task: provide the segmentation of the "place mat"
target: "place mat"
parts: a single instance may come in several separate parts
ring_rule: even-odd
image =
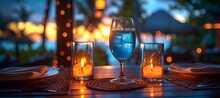
[[[91,89],[106,91],[128,91],[142,88],[146,86],[146,85],[145,81],[136,79],[131,79],[135,81],[135,83],[130,85],[116,85],[112,83],[110,83],[110,80],[113,78],[105,78],[103,79],[96,79],[88,81],[85,83],[85,86]]]
[[[218,75],[217,76],[209,75],[188,75],[182,74],[171,72],[166,72],[165,75],[165,79],[181,86],[191,89],[195,90],[198,89],[215,89],[220,88],[220,79]]]
[[[20,91],[19,93],[18,91],[12,92],[0,92],[0,96],[19,96],[34,95],[34,96],[38,95],[42,96],[43,95],[59,95],[68,94],[71,79],[70,78],[70,70],[64,68],[59,70],[59,74],[58,74],[54,76],[42,79],[37,79],[25,81],[19,81],[16,83],[4,83],[0,82],[0,90],[7,89],[9,90],[14,89],[19,89]]]

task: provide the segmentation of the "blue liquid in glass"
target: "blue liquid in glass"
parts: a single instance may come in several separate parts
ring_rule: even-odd
[[[109,46],[110,44],[110,49],[115,58],[120,61],[121,60],[127,60],[132,54],[135,47],[135,43],[136,39],[135,32],[133,31],[111,31],[110,35]]]

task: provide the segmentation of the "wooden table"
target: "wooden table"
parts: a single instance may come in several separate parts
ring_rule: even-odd
[[[206,97],[215,97],[220,96],[220,89],[202,90],[191,90],[180,86],[176,84],[170,82],[166,80],[161,84],[163,85],[157,84],[148,84],[146,88],[131,91],[113,92],[108,92],[95,90],[86,88],[83,81],[77,81],[73,80],[72,79],[69,93],[69,97],[70,96],[74,98],[127,98],[154,97],[197,97],[201,98]],[[117,77],[119,74],[119,67],[117,66],[102,66],[98,67],[95,67],[95,78],[99,79],[100,78],[110,78]],[[140,69],[138,66],[134,66],[132,67],[125,67],[125,73],[127,78],[140,78]]]

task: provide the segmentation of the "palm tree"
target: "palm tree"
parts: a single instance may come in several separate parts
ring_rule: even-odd
[[[49,14],[50,7],[51,3],[51,0],[47,0],[47,5],[46,3],[45,10],[46,10],[44,16],[43,25],[44,27],[42,35],[42,46],[44,50],[45,48],[45,44],[46,38],[45,33],[46,35],[46,26]]]
[[[98,26],[101,22],[101,18],[99,18],[95,17],[95,10],[96,12],[95,5],[95,0],[75,0],[76,5],[79,11],[79,12],[83,13],[86,18],[85,17],[85,21],[83,21],[83,26],[84,24],[86,31],[87,29],[90,33],[94,34],[94,31],[97,30],[101,31],[102,32],[102,31],[100,27]],[[99,53],[94,56],[95,64],[96,66],[103,65],[107,65],[108,63],[107,59],[107,55],[103,49],[99,47],[96,46],[95,49],[96,52]],[[97,61],[102,61],[100,62],[95,62]],[[102,33],[100,33],[102,34],[104,33]],[[105,35],[101,35],[103,36]],[[78,5],[80,6],[77,6]]]
[[[84,23],[86,30],[87,30],[92,33],[93,33],[95,29],[97,29],[101,31],[99,27],[98,28],[98,24],[102,21],[101,20],[100,18],[96,18],[94,14],[95,14],[95,0],[76,0],[76,4],[78,5],[82,5],[81,6],[77,6],[80,12],[81,12],[85,15],[86,19],[84,22]]]
[[[30,16],[33,12],[27,11],[25,7],[21,7],[20,9],[13,9],[12,12],[14,12],[18,14],[18,17],[16,18],[9,18],[6,20],[0,19],[2,21],[0,27],[0,28],[4,33],[8,33],[5,35],[9,35],[7,36],[1,37],[1,40],[14,42],[15,46],[15,52],[16,60],[18,63],[20,59],[20,55],[19,46],[22,44],[27,44],[29,47],[29,49],[32,42],[24,33],[25,29],[24,27],[21,31],[18,27],[18,22],[21,21],[25,23],[26,22],[27,22]],[[17,23],[17,25],[16,30],[20,31],[18,31],[14,31],[9,28],[8,29],[8,24],[10,23],[13,22]],[[18,32],[20,33],[15,33]]]
[[[16,34],[15,37],[14,41],[15,40],[16,55],[17,60],[19,63],[20,59],[19,45],[23,43],[23,44],[27,44],[29,48],[29,50],[32,42],[27,36],[25,36],[24,32],[26,28],[25,29],[25,25],[23,29],[19,31],[21,36],[19,38]],[[17,17],[16,22],[22,21],[20,22],[26,23],[29,19],[32,13],[33,15],[33,12],[31,11],[26,10],[26,9],[23,5],[21,8],[17,10],[18,9],[13,10],[18,14],[18,19]]]

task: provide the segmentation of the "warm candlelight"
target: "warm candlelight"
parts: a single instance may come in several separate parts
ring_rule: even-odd
[[[146,81],[151,82],[163,82],[164,69],[163,66],[163,52],[164,52],[163,48],[163,44],[161,43],[141,43],[142,56],[141,69],[141,78]]]
[[[80,63],[74,65],[73,70],[73,76],[75,77],[82,78],[87,77],[92,75],[92,65],[86,63],[86,59],[84,56],[82,59],[81,57]]]
[[[143,77],[146,78],[162,78],[163,76],[163,71],[162,66],[155,66],[152,64],[144,66],[143,71]]]
[[[146,78],[162,78],[163,76],[163,70],[162,66],[157,66],[153,65],[153,59],[151,58],[149,63],[151,64],[144,66],[143,71],[143,76]]]
[[[94,74],[94,68],[93,61],[94,63],[93,57],[93,53],[94,43],[90,41],[75,41],[71,44],[72,50],[71,48],[72,58],[72,78],[75,80],[89,80],[93,78]]]

